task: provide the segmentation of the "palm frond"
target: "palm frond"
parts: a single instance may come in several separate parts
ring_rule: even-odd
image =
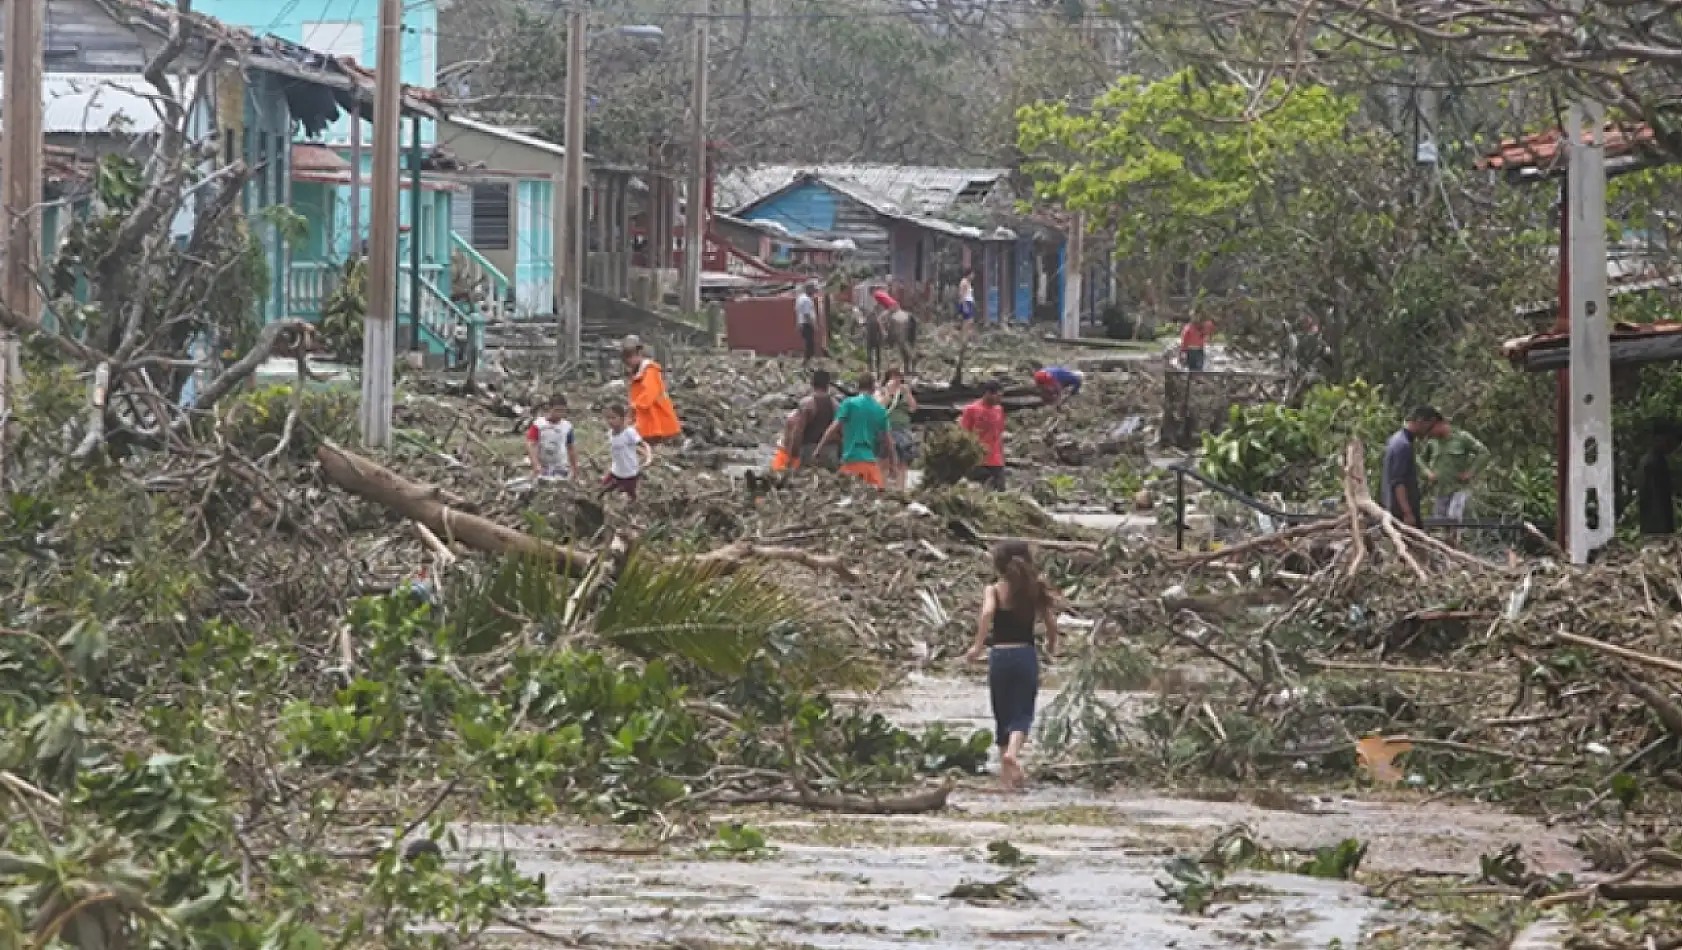
[[[624,650],[646,658],[677,656],[712,674],[722,676],[740,675],[754,656],[767,647],[778,634],[792,632],[807,617],[804,607],[793,597],[752,570],[721,576],[715,567],[689,561],[661,562],[633,554],[623,567],[611,591],[589,624],[596,634]]]

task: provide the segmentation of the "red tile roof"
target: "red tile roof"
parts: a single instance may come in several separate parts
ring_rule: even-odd
[[[1517,139],[1503,140],[1497,149],[1477,161],[1477,168],[1498,171],[1518,177],[1546,177],[1564,169],[1567,160],[1560,150],[1562,134],[1557,128]],[[1626,127],[1609,125],[1604,133],[1605,155],[1609,162],[1621,159],[1650,164],[1660,164],[1654,129],[1646,125]]]
[[[1522,363],[1533,350],[1558,348],[1569,346],[1569,332],[1549,331],[1506,341],[1502,346],[1503,355],[1514,363]],[[1661,322],[1649,324],[1633,324],[1621,322],[1613,325],[1610,335],[1611,341],[1616,342],[1682,334],[1682,322]]]
[[[329,173],[348,172],[351,167],[350,163],[332,149],[324,146],[308,144],[293,144],[291,152],[291,167],[295,172],[316,173]]]

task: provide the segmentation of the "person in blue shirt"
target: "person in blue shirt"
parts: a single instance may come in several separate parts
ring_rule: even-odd
[[[1063,399],[1080,393],[1084,380],[1084,374],[1079,371],[1054,366],[1042,369],[1035,374],[1034,381],[1039,390],[1043,403],[1048,406],[1059,404]]]

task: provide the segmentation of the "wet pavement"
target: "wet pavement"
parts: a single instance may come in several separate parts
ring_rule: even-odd
[[[1575,869],[1576,854],[1538,823],[1481,807],[1329,797],[1292,797],[1288,807],[1170,797],[1146,792],[1107,792],[1043,785],[1017,796],[1000,793],[983,777],[960,785],[944,813],[912,816],[841,816],[784,808],[719,810],[712,823],[747,823],[762,832],[772,850],[750,861],[713,854],[693,838],[655,853],[622,842],[615,827],[474,826],[457,830],[465,849],[511,852],[526,872],[545,874],[550,906],[521,915],[524,924],[596,946],[864,950],[910,947],[957,950],[1005,940],[1012,947],[1295,948],[1354,947],[1384,909],[1357,884],[1282,874],[1237,874],[1240,895],[1198,918],[1163,900],[1155,878],[1168,855],[1200,852],[1221,828],[1244,821],[1270,846],[1313,848],[1356,836],[1369,845],[1366,869],[1475,874],[1479,856],[1520,840],[1537,870]],[[940,721],[960,727],[988,725],[984,687],[976,676],[915,675],[881,705],[885,713],[908,726]],[[1033,899],[972,902],[945,896],[962,882],[996,882],[1015,872]],[[987,844],[1009,840],[1034,862],[1010,869],[987,862]],[[520,942],[520,931],[506,927],[506,937]]]

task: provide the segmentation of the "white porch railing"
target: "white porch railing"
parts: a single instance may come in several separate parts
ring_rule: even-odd
[[[332,265],[321,262],[305,262],[293,261],[289,277],[289,315],[296,317],[318,317],[322,312],[326,297],[330,292],[329,274],[333,269]]]

